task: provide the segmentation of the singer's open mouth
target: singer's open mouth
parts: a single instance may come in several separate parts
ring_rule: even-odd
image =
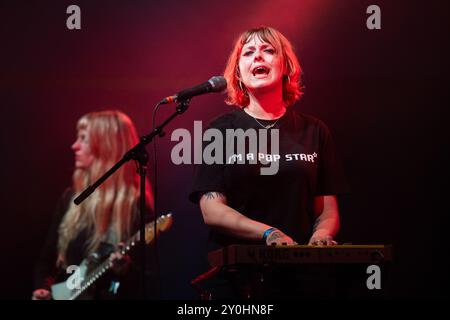
[[[262,75],[268,75],[270,71],[270,69],[268,67],[264,66],[258,66],[254,68],[252,72],[253,76]]]

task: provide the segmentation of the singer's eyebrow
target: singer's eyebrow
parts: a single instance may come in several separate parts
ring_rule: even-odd
[[[252,45],[250,46],[245,46],[245,44],[242,50],[242,51],[247,50],[255,50],[256,48],[256,47]],[[264,43],[259,46],[261,47],[259,48],[264,49],[268,47],[274,47],[270,44],[268,43]]]

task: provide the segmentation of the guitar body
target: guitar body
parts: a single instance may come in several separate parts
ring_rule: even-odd
[[[88,294],[83,292],[81,296],[81,289],[83,280],[85,279],[88,273],[88,264],[86,260],[83,260],[78,269],[74,271],[72,275],[65,281],[55,284],[51,288],[52,296],[54,300],[72,300],[74,296],[77,296],[77,299],[91,299]]]

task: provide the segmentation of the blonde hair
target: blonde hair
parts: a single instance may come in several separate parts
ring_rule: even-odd
[[[94,252],[105,237],[110,228],[115,232],[114,244],[127,240],[130,235],[131,229],[136,218],[135,214],[140,193],[139,184],[139,176],[136,172],[136,165],[131,162],[127,162],[101,185],[94,193],[78,206],[71,201],[68,209],[59,227],[58,250],[60,263],[64,263],[67,249],[70,242],[83,230],[87,230],[91,236],[86,254]],[[125,153],[138,142],[137,132],[130,118],[120,111],[102,111],[89,113],[80,118],[77,125],[77,130],[86,129],[91,152],[94,157],[92,165],[86,169],[75,169],[73,176],[73,190],[78,194],[99,178],[118,161],[122,158]],[[153,208],[153,197],[147,180],[146,183],[146,203]]]
[[[243,46],[253,37],[257,37],[261,40],[272,45],[278,54],[281,54],[283,65],[283,101],[289,106],[295,103],[303,94],[300,82],[300,77],[302,70],[298,60],[295,54],[292,46],[288,39],[282,35],[279,31],[271,27],[261,26],[261,27],[249,29],[242,33],[238,38],[230,55],[224,72],[224,76],[227,81],[227,97],[225,102],[230,105],[237,105],[245,108],[249,103],[249,98],[245,89],[242,85],[239,67],[239,62]]]

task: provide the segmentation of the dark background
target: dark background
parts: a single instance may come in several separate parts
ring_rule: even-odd
[[[44,240],[55,204],[64,188],[70,185],[73,159],[70,147],[75,138],[75,122],[84,113],[96,110],[118,108],[129,114],[142,134],[150,132],[152,107],[163,97],[199,83],[222,73],[234,39],[245,29],[262,24],[276,27],[291,40],[295,47],[304,71],[305,96],[297,107],[327,123],[334,134],[353,193],[341,200],[342,229],[338,238],[339,242],[394,244],[395,258],[390,279],[391,298],[448,298],[449,273],[447,237],[448,233],[447,175],[448,147],[447,139],[449,50],[447,29],[449,8],[445,1],[333,1],[329,0],[285,1],[112,1],[0,1],[1,72],[0,76],[1,132],[1,223],[1,298],[29,299],[32,289],[32,270]],[[158,141],[159,212],[172,210],[175,216],[174,227],[160,238],[160,258],[164,299],[195,299],[196,295],[189,285],[189,280],[206,270],[205,252],[207,231],[198,208],[187,200],[192,178],[192,167],[188,165],[176,166],[170,161],[170,152],[175,143],[170,141],[170,133],[177,128],[193,129],[193,120],[208,120],[231,109],[222,102],[223,97],[217,94],[194,98],[188,112],[168,125],[166,136]],[[372,4],[380,5],[382,30],[366,29],[366,8]],[[66,9],[72,3],[81,7],[82,30],[68,30]],[[160,112],[158,120],[174,111],[170,104]]]

